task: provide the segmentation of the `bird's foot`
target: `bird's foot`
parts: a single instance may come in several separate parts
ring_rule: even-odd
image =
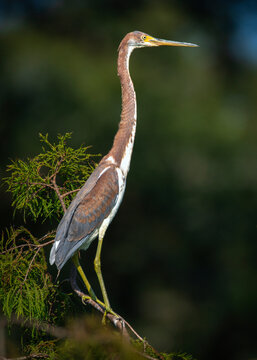
[[[82,297],[82,301],[85,305],[88,301],[93,301],[99,305],[104,311],[107,315],[107,313],[111,313],[113,315],[118,316],[117,314],[113,312],[113,310],[109,307],[111,306],[106,306],[105,303],[100,300],[96,297],[94,297],[94,298],[88,295],[85,295],[85,293]]]
[[[102,322],[103,325],[106,325],[106,320],[107,314],[110,314],[118,318],[120,318],[120,316],[113,311],[110,306],[105,306],[105,310],[103,315]]]
[[[118,318],[120,318],[120,316],[112,310],[110,306],[107,306],[101,301],[97,298],[93,298],[88,295],[83,295],[82,298],[82,302],[85,306],[89,301],[93,301],[92,300],[98,304],[104,311],[102,322],[105,326],[106,324],[106,320],[107,314],[110,314]]]
[[[82,297],[82,302],[85,306],[87,302],[92,302],[92,301],[99,305],[99,306],[105,310],[105,304],[96,297],[95,296],[93,297],[89,295],[85,295],[85,293]]]
[[[105,325],[106,325],[106,322],[107,310],[105,310],[102,318],[102,324]]]
[[[92,300],[92,298],[91,297],[87,295],[83,295],[81,298],[83,304],[86,305],[86,304],[88,300]]]

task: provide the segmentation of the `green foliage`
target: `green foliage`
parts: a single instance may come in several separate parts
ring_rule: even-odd
[[[63,213],[63,206],[67,207],[74,196],[92,172],[95,166],[93,158],[100,155],[94,155],[87,153],[88,147],[81,146],[77,150],[67,146],[67,142],[71,137],[71,132],[64,135],[58,135],[58,143],[51,143],[48,139],[48,134],[44,135],[40,134],[40,139],[42,143],[42,153],[32,158],[28,158],[26,161],[20,160],[13,161],[6,169],[10,172],[10,176],[4,179],[8,187],[8,191],[12,193],[13,200],[12,204],[16,210],[22,210],[25,218],[29,214],[35,221],[39,218],[59,218]]]
[[[55,217],[59,218],[76,193],[93,171],[95,164],[92,159],[95,155],[87,154],[88,147],[80,146],[77,150],[67,146],[67,140],[71,138],[71,132],[64,135],[58,135],[58,142],[52,144],[48,139],[48,135],[40,135],[42,146],[42,153],[25,161],[20,160],[14,161],[7,167],[11,175],[3,180],[8,186],[8,191],[12,193],[14,210],[23,210],[24,217],[29,214],[35,221],[40,217],[44,220]],[[53,241],[55,231],[47,234],[39,240],[26,228],[22,227],[16,230],[12,229],[3,234],[0,243],[0,302],[4,313],[9,319],[13,315],[27,319],[49,321],[53,323],[59,322],[63,318],[69,302],[69,297],[61,292],[58,286],[53,284],[50,275],[47,271],[47,262],[43,248]]]
[[[57,315],[52,305],[52,300],[58,296],[58,287],[52,283],[50,275],[47,271],[47,263],[43,249],[44,244],[41,239],[39,242],[26,228],[22,227],[16,230],[12,229],[7,233],[7,240],[3,234],[0,243],[0,302],[4,314],[9,318],[13,315],[27,319],[34,319],[54,322]],[[58,314],[59,318],[64,312],[59,308],[68,306],[68,297],[64,296],[59,305]],[[55,232],[45,235],[43,239],[45,241],[53,238]]]
[[[49,284],[49,276],[43,276],[46,269],[46,263],[42,252],[35,253],[35,247],[39,244],[31,233],[23,228],[15,231],[12,228],[8,235],[5,246],[4,245],[5,240],[3,234],[1,241],[0,269],[1,279],[0,299],[3,306],[3,311],[9,318],[13,314],[31,319],[31,318],[40,319],[44,318],[46,313],[45,303],[45,299],[48,293]]]
[[[138,359],[142,358],[136,354],[135,349],[131,347],[126,343],[122,342],[121,337],[108,326],[103,327],[98,318],[87,317],[86,318],[78,319],[72,322],[69,326],[69,330],[70,336],[64,341],[60,345],[57,349],[58,359],[67,360],[81,360],[85,358],[89,360],[98,359],[104,360],[119,359],[129,360],[130,359]]]
[[[95,317],[85,317],[81,319],[77,319],[70,324],[69,323],[68,331],[69,335],[67,339],[59,344],[55,351],[58,359],[80,360],[84,359],[91,360],[96,359],[109,360],[116,359],[127,360],[152,359],[175,360],[193,360],[192,356],[184,353],[174,353],[168,354],[164,353],[160,354],[154,351],[150,346],[139,341],[135,341],[131,343],[125,342],[118,333],[108,326],[103,327],[99,320]]]
[[[160,354],[156,352],[147,342],[143,343],[142,341],[137,339],[133,341],[133,344],[136,349],[138,349],[138,352],[141,353],[146,353],[150,358],[159,359],[161,354],[161,356],[163,359],[164,360],[194,360],[192,356],[192,355],[182,352],[178,353],[172,352],[174,353],[162,353]]]
[[[91,316],[87,315],[79,318],[74,318],[64,327],[52,327],[56,338],[52,339],[50,334],[47,338],[41,331],[41,336],[40,340],[31,343],[23,348],[23,352],[27,355],[33,358],[42,359],[46,358],[50,359],[71,360],[81,360],[85,359],[90,360],[114,360],[112,359],[121,360],[158,359],[159,360],[194,360],[191,356],[184,353],[171,353],[169,354],[156,352],[148,345],[138,341],[129,342],[124,340],[121,335],[109,325],[103,326],[100,317],[93,315]]]
[[[42,340],[38,342],[29,344],[29,345],[24,348],[24,352],[33,358],[34,356],[38,359],[42,359],[47,358],[47,359],[52,360],[56,359],[56,345],[57,341],[56,339],[54,340]]]

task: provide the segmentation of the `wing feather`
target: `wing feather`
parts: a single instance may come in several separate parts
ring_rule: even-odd
[[[59,242],[55,249],[54,260],[59,270],[80,246],[86,247],[93,240],[92,236],[97,237],[97,231],[103,222],[109,215],[111,211],[116,204],[119,192],[119,181],[117,172],[115,166],[110,166],[107,170],[103,172],[89,191],[85,192],[83,197],[79,194],[80,199],[76,206],[72,208],[72,213],[66,214],[70,211],[70,207],[67,211],[57,230],[56,240]]]

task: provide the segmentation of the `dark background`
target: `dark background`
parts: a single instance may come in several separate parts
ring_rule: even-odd
[[[50,140],[55,140],[58,133],[73,132],[72,145],[77,147],[82,143],[93,146],[91,152],[105,154],[109,149],[118,124],[120,112],[120,88],[116,69],[117,47],[123,36],[129,31],[140,30],[161,38],[198,43],[200,48],[159,48],[138,50],[133,53],[130,68],[137,93],[138,107],[138,124],[136,140],[124,201],[105,238],[102,257],[103,270],[112,307],[134,325],[136,329],[161,351],[186,351],[201,359],[253,359],[257,357],[256,333],[257,311],[256,263],[257,207],[257,10],[255,1],[145,1],[56,0],[6,1],[0,1],[0,96],[1,118],[0,126],[1,176],[5,176],[5,169],[10,160],[36,155],[40,150],[39,133],[49,133]],[[0,212],[2,227],[22,224],[22,217],[13,218],[10,198],[2,186]],[[96,243],[82,256],[91,280],[99,292],[92,269]],[[28,224],[38,237],[57,224]],[[64,279],[68,273],[68,264],[61,275]]]

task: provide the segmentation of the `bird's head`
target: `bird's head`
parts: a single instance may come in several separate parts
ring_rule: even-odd
[[[133,49],[136,48],[146,47],[161,46],[173,46],[194,47],[198,47],[198,45],[190,43],[174,41],[155,38],[145,33],[138,31],[133,31],[135,32],[128,33],[124,39],[127,43],[129,47],[130,45]]]

